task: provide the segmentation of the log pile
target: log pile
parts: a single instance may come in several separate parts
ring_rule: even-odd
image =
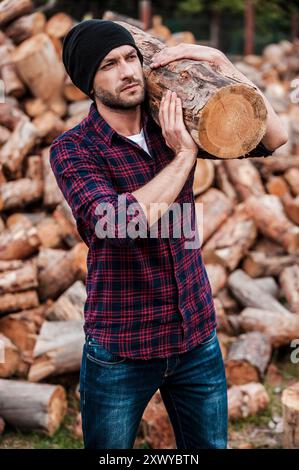
[[[48,19],[40,12],[36,13],[30,0],[8,0],[4,10],[0,4],[0,70],[6,93],[5,101],[0,108],[0,344],[6,359],[0,366],[0,434],[5,422],[22,429],[39,429],[51,435],[59,428],[67,406],[64,386],[45,383],[47,379],[71,372],[79,372],[83,340],[83,311],[86,298],[85,280],[87,247],[78,234],[72,214],[57,185],[49,164],[49,146],[55,137],[80,122],[88,113],[90,100],[70,82],[62,66],[61,57],[62,39],[75,21],[63,12]],[[225,362],[229,391],[229,412],[231,420],[257,413],[270,403],[263,383],[275,350],[286,346],[299,337],[299,225],[299,113],[290,96],[291,82],[298,71],[299,44],[284,42],[258,56],[249,56],[237,65],[271,98],[276,109],[284,118],[290,131],[290,141],[268,158],[224,159],[198,158],[193,187],[196,205],[198,228],[203,237],[201,248],[210,282],[217,314],[219,339]],[[298,411],[298,392],[285,395],[284,402],[287,426],[292,426],[291,415]],[[26,409],[41,409],[41,414],[27,413]],[[156,429],[152,416],[149,428]],[[280,61],[273,60],[279,49]],[[146,422],[150,409],[143,415]]]

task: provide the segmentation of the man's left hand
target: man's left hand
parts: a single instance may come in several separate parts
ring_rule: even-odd
[[[160,66],[163,66],[173,61],[183,59],[189,59],[206,61],[212,64],[217,65],[221,65],[228,62],[227,57],[219,50],[215,48],[207,46],[198,45],[196,44],[181,43],[176,46],[165,47],[160,51],[153,56],[150,65],[151,68],[156,68]]]

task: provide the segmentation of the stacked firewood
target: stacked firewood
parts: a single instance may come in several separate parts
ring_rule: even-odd
[[[47,20],[43,13],[34,10],[31,0],[8,0],[0,5],[0,70],[6,96],[0,106],[0,420],[0,433],[5,422],[24,430],[38,429],[51,435],[59,428],[67,409],[66,390],[59,380],[63,373],[79,372],[84,338],[83,332],[87,247],[78,234],[72,213],[57,185],[49,163],[49,147],[53,139],[82,120],[88,113],[90,101],[68,78],[61,62],[62,39],[76,22],[62,11]],[[223,156],[216,159],[198,158],[193,187],[197,210],[199,231],[202,235],[202,252],[211,284],[218,320],[218,333],[227,372],[230,420],[257,413],[269,404],[269,397],[263,383],[275,350],[299,338],[299,119],[298,104],[292,101],[293,81],[299,70],[299,44],[284,42],[266,49],[261,57],[251,56],[236,65],[268,95],[288,127],[290,140],[271,157],[234,159]],[[148,440],[155,447],[160,446],[154,437],[164,430],[164,447],[170,446],[170,425],[160,405],[158,391],[144,413],[142,424],[148,433]],[[292,436],[298,436],[298,387],[293,387],[284,397],[286,444],[295,447],[299,445]],[[249,92],[244,109],[259,105],[261,129],[264,124],[263,108]],[[233,86],[225,76],[208,94],[216,102],[217,93],[225,86]],[[150,89],[155,117],[161,93],[153,85]],[[193,110],[186,117],[192,131]],[[152,36],[156,48],[158,43],[157,35]],[[179,69],[172,68],[172,73],[180,73]],[[159,83],[154,77],[151,85]]]

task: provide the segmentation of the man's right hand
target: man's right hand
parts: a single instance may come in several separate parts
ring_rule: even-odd
[[[183,154],[185,159],[190,159],[192,164],[195,162],[198,151],[198,146],[191,136],[186,127],[183,120],[183,115],[181,101],[177,96],[175,92],[168,90],[162,98],[159,110],[159,119],[162,131],[162,134],[168,147],[169,147],[175,152],[176,156]]]

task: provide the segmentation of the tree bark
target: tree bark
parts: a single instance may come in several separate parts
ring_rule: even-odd
[[[65,415],[67,408],[67,401],[65,389],[61,385],[38,384],[22,381],[0,379],[0,414],[7,423],[23,431],[42,431],[51,437],[59,427]]]
[[[240,303],[246,307],[260,308],[262,309],[269,310],[280,313],[282,315],[288,315],[290,312],[278,301],[269,293],[258,286],[255,281],[250,278],[245,272],[240,269],[238,269],[231,273],[228,279],[228,285],[234,295]]]
[[[237,420],[240,418],[247,418],[248,416],[255,415],[266,408],[269,405],[270,401],[268,394],[265,388],[262,384],[258,383],[251,382],[243,385],[234,385],[228,389],[228,402],[229,420]]]
[[[236,158],[244,156],[258,145],[266,131],[266,123],[267,111],[261,95],[253,87],[240,82],[236,79],[224,75],[207,63],[191,60],[179,60],[157,69],[152,69],[148,66],[153,55],[164,47],[162,42],[139,29],[126,23],[116,21],[131,32],[144,58],[143,70],[147,84],[147,89],[149,97],[149,108],[156,123],[160,125],[158,116],[161,98],[164,92],[168,89],[176,91],[177,95],[181,98],[185,124],[199,148],[199,156],[202,158],[214,156],[218,158]],[[234,129],[234,138],[232,138],[232,129]]]
[[[68,372],[79,371],[82,357],[82,350],[85,339],[82,320],[76,321],[71,320],[67,321],[44,321],[33,352],[34,361],[29,371],[28,380],[34,382],[39,381],[51,375],[56,375]]]
[[[255,331],[259,331],[268,336],[273,347],[276,348],[285,345],[290,345],[291,340],[299,338],[299,316],[294,314],[290,313],[288,315],[268,310],[263,310],[259,308],[250,308],[248,307],[243,310],[240,315],[240,323],[243,332]]]
[[[283,449],[299,449],[299,381],[283,390],[282,396],[283,418]]]
[[[228,356],[225,362],[226,374],[228,385],[241,385],[250,382],[259,382],[263,380],[265,372],[271,358],[272,347],[268,337],[259,332],[252,332],[250,333],[240,335],[233,343],[229,349]]]

